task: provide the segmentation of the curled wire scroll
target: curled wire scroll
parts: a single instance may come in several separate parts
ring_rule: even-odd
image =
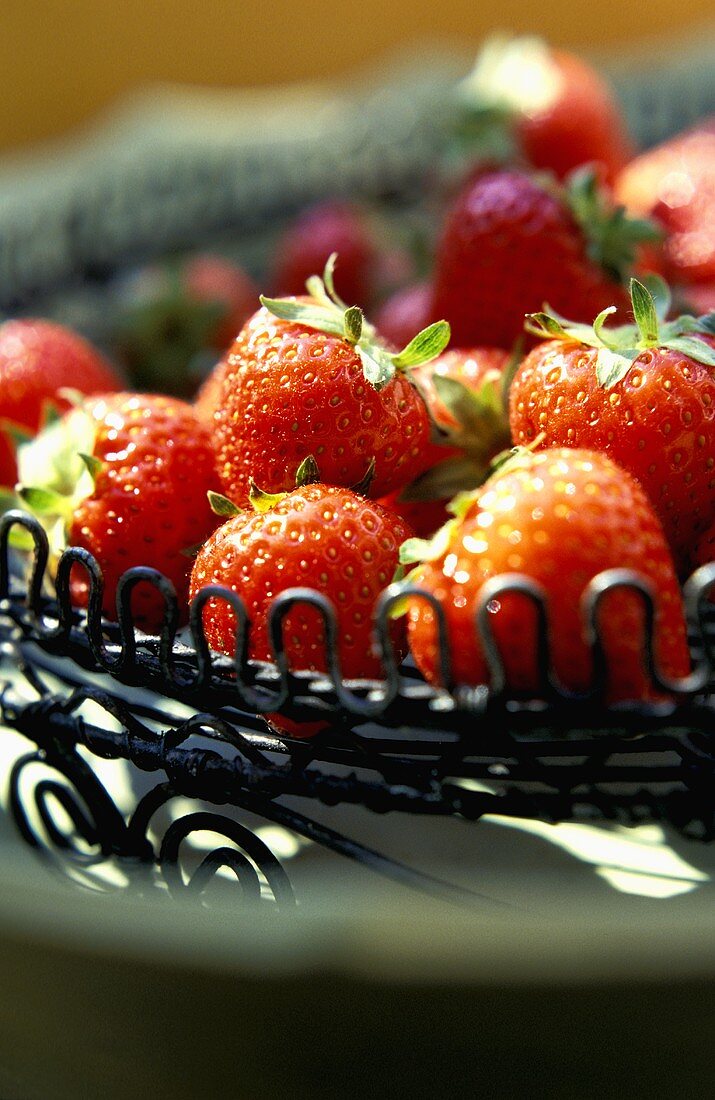
[[[479,713],[508,697],[504,663],[493,632],[489,605],[508,594],[518,594],[533,605],[536,615],[538,700],[583,707],[604,700],[607,667],[600,625],[600,611],[605,596],[617,589],[630,590],[640,599],[643,611],[643,663],[653,687],[685,703],[706,692],[713,679],[714,661],[707,594],[715,587],[715,563],[701,568],[687,581],[683,601],[694,640],[692,670],[679,680],[667,679],[658,667],[654,651],[655,594],[648,580],[632,570],[609,570],[593,579],[583,594],[584,633],[591,650],[593,675],[589,689],[577,696],[563,688],[550,665],[548,603],[542,587],[522,574],[504,574],[483,584],[474,621],[490,673],[490,686],[466,687],[452,682],[447,629],[443,609],[435,597],[413,585],[392,585],[380,596],[373,626],[385,676],[379,681],[345,681],[339,664],[337,615],[330,599],[310,588],[294,588],[281,593],[271,604],[268,626],[274,661],[268,664],[248,660],[250,624],[245,606],[237,594],[215,584],[201,591],[192,603],[189,616],[190,646],[178,640],[179,608],[173,586],[159,571],[135,566],[123,575],[117,589],[117,623],[110,625],[102,617],[103,578],[97,561],[85,550],[71,547],[61,555],[54,580],[55,601],[47,601],[42,591],[49,558],[48,538],[35,517],[13,510],[0,518],[0,600],[27,635],[48,651],[65,654],[121,680],[143,685],[209,710],[232,705],[251,715],[280,711],[298,719],[347,716],[353,721],[407,722],[435,727],[445,722],[445,711]],[[396,604],[407,596],[431,605],[438,637],[440,688],[434,688],[402,675],[391,639],[390,616]],[[326,672],[305,674],[291,669],[284,643],[285,619],[297,605],[313,608],[321,618],[325,636]],[[236,653],[232,660],[211,652],[204,634],[202,611],[207,599],[225,599],[236,619]],[[163,597],[165,612],[159,636],[144,635],[134,628],[130,595],[139,582],[152,584]],[[12,587],[9,538],[14,526],[22,527],[34,540],[25,592]],[[78,615],[71,602],[70,573],[80,567],[88,576],[87,612]],[[642,717],[662,711],[663,703],[641,705]]]

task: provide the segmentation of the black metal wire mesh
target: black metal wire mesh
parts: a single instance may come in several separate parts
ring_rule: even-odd
[[[47,780],[34,791],[35,806],[54,845],[70,843],[52,824],[46,804],[49,793],[58,798],[82,838],[99,842],[101,851],[147,859],[147,807],[179,794],[213,803],[245,808],[393,876],[431,890],[437,883],[285,807],[280,799],[295,795],[328,805],[360,805],[370,810],[477,819],[489,813],[546,820],[664,821],[690,836],[710,839],[715,835],[714,670],[715,624],[707,595],[715,582],[715,564],[700,569],[685,586],[684,601],[691,629],[692,673],[675,683],[659,674],[653,655],[654,595],[642,577],[628,571],[610,571],[596,578],[583,602],[587,634],[593,652],[594,683],[581,697],[566,692],[549,670],[548,609],[541,593],[525,576],[500,577],[485,591],[475,624],[490,659],[491,686],[467,687],[450,684],[446,633],[442,632],[442,669],[446,688],[429,687],[410,666],[397,667],[388,631],[388,611],[405,588],[388,589],[379,605],[375,624],[386,671],[382,681],[345,682],[335,656],[336,620],[329,600],[308,589],[293,589],[275,600],[270,628],[275,664],[247,660],[249,627],[242,601],[228,590],[208,589],[192,605],[188,640],[177,634],[178,604],[170,583],[155,571],[139,567],[126,573],[118,591],[118,623],[102,619],[102,576],[96,561],[87,552],[70,548],[60,560],[51,597],[44,586],[49,545],[38,521],[17,511],[0,519],[0,580],[5,648],[35,699],[21,701],[7,690],[2,703],[2,720],[28,737],[38,748],[16,764],[11,781],[11,809],[25,838],[38,843],[18,790],[22,770],[40,757],[69,779],[89,812]],[[599,630],[599,603],[609,591],[626,585],[643,599],[645,628],[643,660],[654,685],[668,696],[657,701],[607,706],[603,702],[606,666]],[[534,698],[510,698],[485,606],[496,594],[517,590],[534,601],[539,614],[538,642],[542,689]],[[293,672],[289,667],[280,624],[295,602],[309,602],[323,614],[329,658],[327,674]],[[82,746],[98,758],[127,760],[136,768],[166,777],[127,823],[77,750]],[[203,634],[201,609],[207,597],[218,594],[232,603],[238,623],[236,660],[210,652]],[[166,617],[158,637],[136,632],[131,619],[131,590],[141,580],[153,583],[166,598]],[[308,742],[272,733],[259,715],[276,710],[296,720],[324,719],[326,728]],[[221,849],[211,854],[192,889],[200,890],[222,865],[255,882],[241,858]],[[12,568],[9,533],[16,524],[31,534],[35,544],[24,578]],[[68,576],[79,563],[90,577],[87,611],[72,608]],[[176,891],[179,826],[152,855],[171,868],[168,881]],[[101,708],[108,721],[89,723],[81,714],[87,701]],[[155,694],[138,699],[138,686]],[[64,690],[48,688],[47,675]]]

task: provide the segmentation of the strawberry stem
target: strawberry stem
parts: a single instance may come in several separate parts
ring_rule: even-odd
[[[630,293],[635,324],[609,328],[605,327],[606,318],[616,312],[615,307],[610,307],[599,314],[592,326],[568,321],[546,307],[543,312],[526,315],[525,330],[546,339],[573,340],[598,350],[596,365],[598,382],[604,389],[610,389],[625,377],[635,359],[645,350],[652,348],[663,348],[677,351],[704,365],[715,367],[715,351],[704,341],[696,338],[698,334],[712,334],[710,317],[706,316],[699,319],[686,314],[672,321],[665,321],[670,302],[670,292],[662,280],[648,279],[649,286],[633,277],[630,282]]]
[[[379,338],[376,329],[367,321],[359,306],[346,306],[335,291],[333,277],[337,254],[333,253],[326,264],[322,279],[315,274],[306,281],[306,288],[313,301],[307,302],[291,299],[275,299],[260,295],[261,304],[277,318],[343,338],[354,348],[360,357],[366,381],[378,391],[393,379],[396,373],[431,361],[446,348],[450,338],[450,327],[446,321],[437,321],[420,332],[397,354],[390,353]]]
[[[222,494],[209,490],[207,494],[208,501],[212,511],[216,515],[223,518],[232,517],[240,513],[241,509],[233,502]]]

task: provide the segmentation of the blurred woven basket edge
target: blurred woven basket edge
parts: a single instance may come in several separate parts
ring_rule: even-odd
[[[260,266],[272,224],[322,195],[377,195],[411,186],[433,160],[438,147],[441,118],[455,77],[463,69],[436,56],[429,68],[397,66],[393,79],[361,78],[327,95],[319,86],[257,91],[216,92],[155,88],[123,105],[64,150],[60,148],[0,169],[0,309],[8,311],[34,303],[78,276],[109,270],[138,258],[196,245],[229,228],[242,235],[247,266]]]
[[[327,194],[375,197],[392,192],[414,194],[437,153],[442,129],[450,110],[450,89],[470,62],[463,50],[431,46],[383,61],[326,94],[319,84],[260,91],[157,88],[131,98],[70,143],[0,165],[0,311],[35,310],[57,315],[91,333],[101,334],[101,287],[93,294],[91,283],[78,294],[74,288],[81,277],[105,274],[136,259],[207,242],[229,230],[241,237],[242,261],[259,268],[273,229],[300,206]],[[715,28],[677,47],[656,45],[600,59],[613,81],[638,144],[653,144],[715,110]]]

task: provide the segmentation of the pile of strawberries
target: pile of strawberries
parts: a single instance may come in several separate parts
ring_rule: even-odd
[[[461,182],[442,191],[443,219],[429,279],[383,295],[410,267],[384,254],[362,214],[344,203],[329,203],[304,213],[279,247],[271,280],[276,296],[259,298],[248,277],[224,262],[202,256],[160,278],[154,272],[135,340],[124,340],[125,363],[142,362],[142,334],[166,331],[224,351],[191,405],[180,397],[190,385],[173,344],[161,362],[162,394],[129,391],[120,374],[80,337],[51,322],[17,319],[0,326],[0,454],[5,508],[20,503],[44,519],[56,554],[67,544],[91,550],[104,573],[103,613],[114,619],[118,580],[131,565],[151,565],[171,580],[185,617],[190,599],[199,598],[209,645],[230,656],[239,630],[235,609],[213,585],[239,596],[248,614],[251,658],[272,659],[268,612],[277,595],[297,586],[322,593],[336,610],[338,641],[329,641],[320,611],[298,601],[281,624],[287,657],[295,669],[325,670],[330,643],[345,678],[378,678],[383,665],[372,631],[377,600],[393,580],[405,578],[424,593],[403,599],[391,621],[392,647],[400,660],[409,650],[427,681],[489,683],[491,670],[474,621],[483,606],[512,692],[538,690],[537,611],[524,594],[495,588],[496,578],[527,576],[547,600],[553,672],[567,690],[586,692],[594,676],[584,623],[583,603],[599,573],[627,567],[640,573],[655,600],[655,658],[663,679],[683,677],[690,670],[680,580],[715,557],[715,313],[715,127],[710,123],[633,160],[623,121],[604,83],[583,61],[533,42],[493,45],[460,90]],[[636,593],[622,587],[608,592],[599,607],[599,625],[608,666],[608,702],[656,697],[643,665],[644,608]],[[150,633],[160,627],[165,608],[157,589],[144,580],[131,593],[135,624]],[[74,565],[70,585],[77,605],[87,604],[88,577]],[[277,728],[302,737],[317,730],[273,716]],[[464,163],[489,134],[490,158]]]

